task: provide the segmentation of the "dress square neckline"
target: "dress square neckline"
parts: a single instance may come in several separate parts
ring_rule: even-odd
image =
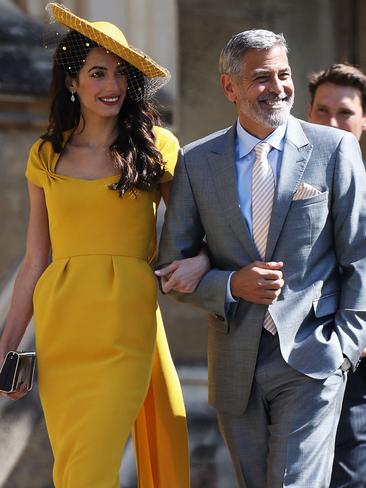
[[[62,174],[57,172],[57,166],[59,161],[62,154],[62,151],[59,153],[54,153],[56,157],[53,158],[52,164],[49,170],[52,175],[58,178],[90,183],[91,182],[100,182],[105,181],[111,179],[119,179],[120,175],[118,174],[110,175],[98,178],[92,178],[90,179],[71,176]],[[72,134],[73,128],[69,130],[64,132],[65,142],[63,143],[62,150],[63,150],[68,142]]]

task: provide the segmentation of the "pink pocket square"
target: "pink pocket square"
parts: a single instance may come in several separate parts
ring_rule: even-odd
[[[320,194],[321,192],[316,188],[307,183],[303,182],[299,185],[299,186],[298,190],[294,193],[293,200],[301,200],[313,197]]]

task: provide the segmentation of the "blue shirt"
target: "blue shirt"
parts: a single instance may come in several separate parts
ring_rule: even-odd
[[[272,148],[267,157],[272,169],[276,185],[278,178],[284,145],[285,136],[287,127],[287,123],[280,126],[276,129],[265,139],[261,140],[250,134],[243,128],[238,119],[236,131],[236,159],[235,163],[237,176],[237,186],[240,209],[251,235],[252,235],[252,219],[251,200],[252,170],[255,159],[254,147],[261,142],[266,142],[270,144]]]
[[[268,137],[263,140],[257,138],[246,131],[241,125],[238,118],[236,129],[235,153],[236,155],[235,162],[237,178],[237,189],[241,213],[251,235],[252,235],[252,211],[251,204],[252,171],[255,160],[255,154],[254,147],[261,142],[266,142],[271,145],[271,149],[268,155],[268,160],[273,172],[275,183],[276,184],[278,179],[282,157],[287,126],[287,122],[275,129]],[[226,298],[226,303],[237,301],[232,297],[230,289],[231,274],[228,280]]]

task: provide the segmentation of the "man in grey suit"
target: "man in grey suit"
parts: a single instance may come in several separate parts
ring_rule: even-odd
[[[217,410],[221,430],[232,457],[240,487],[255,488],[327,488],[330,481],[336,427],[339,417],[348,369],[355,368],[366,342],[366,198],[365,173],[357,141],[351,133],[300,121],[290,115],[294,90],[284,37],[265,30],[254,30],[240,33],[232,37],[222,51],[220,60],[221,82],[225,96],[236,106],[238,118],[232,127],[210,135],[183,148],[177,166],[160,245],[159,268],[180,259],[196,255],[205,236],[212,267],[192,294],[176,294],[178,298],[195,304],[209,311],[208,354],[209,382],[209,401]],[[162,288],[166,291],[176,286],[169,278],[169,268],[160,272]]]

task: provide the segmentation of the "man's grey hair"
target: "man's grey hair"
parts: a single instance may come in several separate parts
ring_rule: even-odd
[[[288,52],[287,43],[282,33],[278,34],[268,30],[260,29],[242,31],[231,38],[221,52],[219,64],[221,74],[238,75],[240,74],[240,64],[243,56],[248,49],[270,49],[278,45],[284,48],[286,53]]]

